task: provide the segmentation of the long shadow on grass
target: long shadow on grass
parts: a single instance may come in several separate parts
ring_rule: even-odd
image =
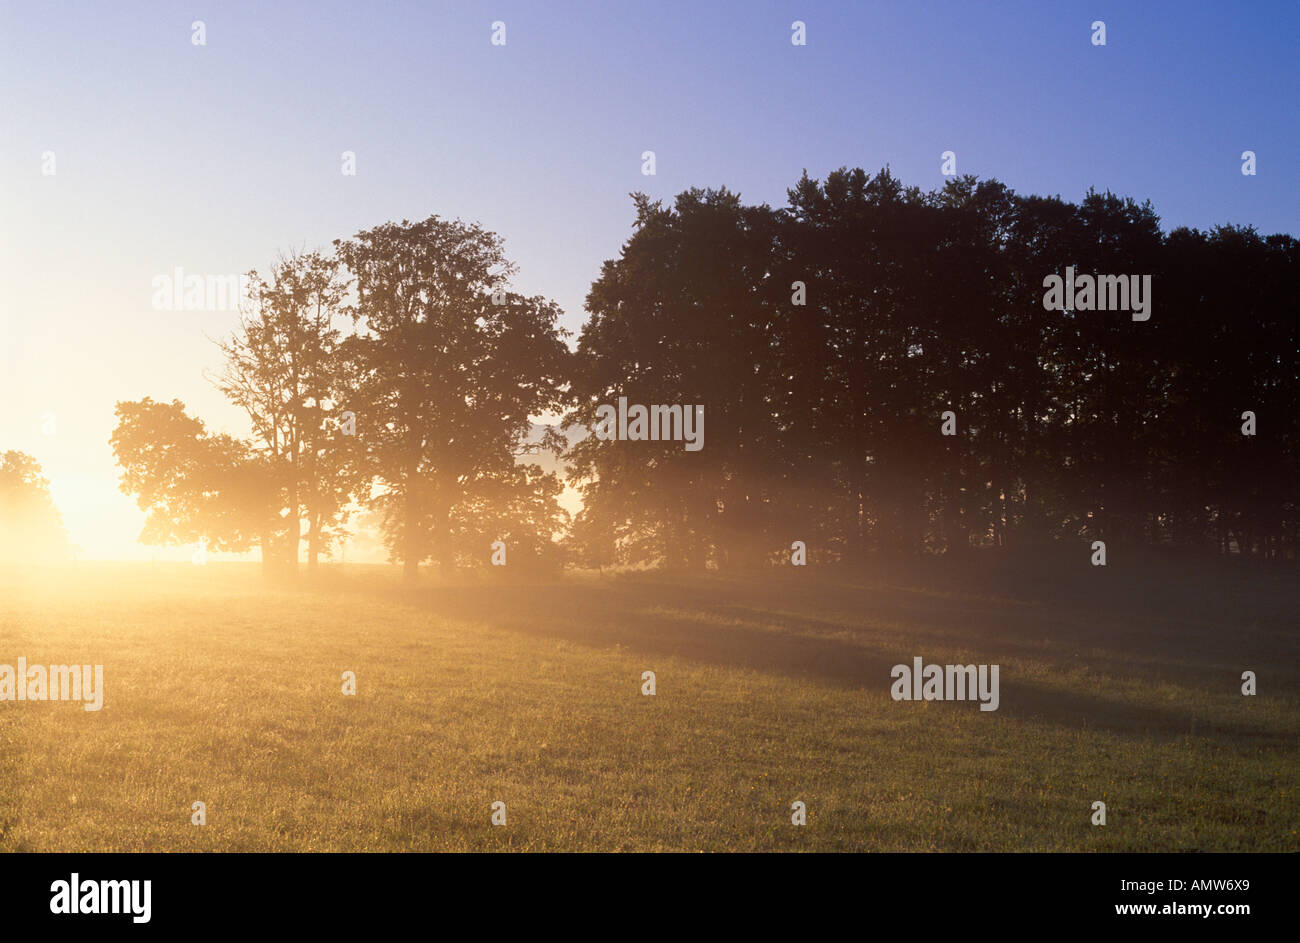
[[[793,615],[790,610],[826,608],[825,591],[730,581],[665,581],[630,579],[581,584],[447,586],[399,591],[404,600],[445,619],[485,623],[513,632],[599,648],[617,644],[650,658],[671,656],[719,666],[742,668],[887,695],[893,666],[923,655],[928,663],[941,662],[941,652],[955,648],[991,652],[1001,665],[1000,706],[997,715],[1033,719],[1072,728],[1111,731],[1122,735],[1172,738],[1193,732],[1191,716],[1178,709],[1131,703],[1014,679],[1015,657],[1060,657],[1029,645],[1049,611],[968,600],[940,601],[941,620],[909,593],[837,587],[836,606],[862,607],[864,615],[906,625],[907,647],[876,638],[890,630],[854,628],[851,618]],[[1283,745],[1297,733],[1234,722],[1207,727],[1203,720],[1195,732],[1235,748]],[[1161,674],[1184,685],[1209,678],[1212,667],[1161,658]],[[1090,663],[1104,675],[1133,677],[1136,672],[1123,670],[1123,653],[1117,652],[1104,664]],[[1094,648],[1118,645],[1130,636],[1123,634],[1088,641]],[[978,709],[974,702],[952,705],[953,710]],[[956,615],[969,619],[955,627],[947,619]],[[1169,655],[1167,643],[1150,649]],[[964,662],[991,660],[982,655]]]

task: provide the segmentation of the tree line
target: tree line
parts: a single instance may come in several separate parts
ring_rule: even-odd
[[[571,350],[555,303],[509,289],[513,269],[499,237],[477,225],[437,218],[386,224],[335,242],[333,252],[290,255],[254,278],[239,328],[220,345],[226,362],[213,382],[250,417],[249,440],[211,432],[179,402],[119,402],[112,445],[123,471],[122,486],[147,512],[146,543],[207,543],[210,550],[260,549],[268,571],[293,572],[303,551],[310,569],[338,543],[358,507],[374,509],[392,558],[412,577],[420,564],[486,565],[493,541],[504,541],[513,566],[648,565],[695,568],[755,566],[788,558],[792,541],[804,541],[814,560],[857,562],[874,553],[965,553],[979,547],[1032,548],[1051,541],[1108,539],[1294,559],[1300,539],[1297,395],[1297,239],[1234,226],[1163,233],[1151,204],[1090,191],[1080,203],[1016,193],[998,181],[956,177],[935,192],[902,185],[891,173],[841,169],[820,182],[803,175],[783,208],[747,204],[726,189],[685,191],[668,205],[634,193],[634,230],[616,258],[605,262],[586,299],[588,318]],[[673,441],[612,441],[585,433],[619,396],[641,404],[704,404],[708,445],[694,452]],[[1150,276],[1150,320],[1136,321],[1127,310],[1046,310],[1044,280],[1070,266],[1078,273]],[[581,491],[582,509],[572,521],[558,501],[566,480]]]

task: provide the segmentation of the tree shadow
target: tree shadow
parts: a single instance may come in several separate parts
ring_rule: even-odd
[[[1202,645],[1204,631],[1178,633],[1176,625],[1137,635],[1141,614],[1123,620],[1110,613],[944,593],[932,599],[914,589],[845,585],[798,586],[779,579],[670,578],[645,576],[590,583],[556,582],[527,585],[451,585],[397,589],[355,585],[349,588],[397,598],[443,619],[484,623],[521,635],[553,639],[598,649],[618,645],[648,658],[672,657],[721,667],[738,668],[888,696],[893,666],[921,655],[927,663],[948,663],[946,653],[961,650],[961,662],[1001,664],[999,714],[1075,729],[1105,730],[1122,736],[1172,738],[1195,733],[1237,748],[1284,746],[1298,732],[1228,719],[1217,723],[1179,708],[1132,702],[1015,678],[1017,660],[1069,660],[1074,646],[1085,651],[1088,668],[1099,675],[1204,688],[1208,704],[1235,692],[1236,678],[1224,665],[1240,663],[1239,649],[1225,664],[1216,660],[1233,651],[1231,644]],[[1252,646],[1275,668],[1295,677],[1295,659],[1256,637]],[[978,710],[973,701],[952,708]]]

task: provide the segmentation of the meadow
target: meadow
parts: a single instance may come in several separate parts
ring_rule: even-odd
[[[1300,718],[1300,582],[1294,569],[1151,558],[1126,564],[1113,547],[1110,567],[1090,567],[1087,558],[911,562],[850,574],[813,566],[753,574],[583,573],[545,582],[486,577],[405,587],[388,568],[337,564],[292,588],[267,586],[253,564],[168,565],[94,563],[0,569],[0,663],[104,664],[104,708],[96,713],[70,702],[0,702],[0,851],[1300,851],[1296,781]],[[1000,709],[982,713],[975,702],[892,701],[890,667],[921,655],[929,662],[1001,665]],[[1242,671],[1257,672],[1258,695],[1242,696]],[[791,825],[794,801],[807,804],[807,825]],[[1090,824],[1095,800],[1107,803],[1106,825]],[[489,823],[495,801],[506,803],[507,825]],[[194,801],[206,803],[206,825],[190,824]],[[356,672],[356,695],[342,694],[342,672]],[[644,671],[656,672],[656,695],[641,694]]]

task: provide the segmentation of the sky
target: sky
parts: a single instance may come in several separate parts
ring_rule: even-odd
[[[728,187],[749,202],[779,206],[805,169],[816,179],[841,166],[890,169],[908,185],[942,187],[941,153],[954,151],[958,173],[998,178],[1018,191],[1080,200],[1090,187],[1153,202],[1165,228],[1249,224],[1264,232],[1300,232],[1300,2],[1248,3],[682,2],[250,3],[36,3],[0,0],[0,446],[35,455],[83,559],[186,559],[191,550],[149,548],[135,542],[144,516],[118,488],[109,441],[118,400],[179,398],[214,430],[246,435],[247,423],[206,378],[221,366],[215,341],[231,334],[235,311],[155,310],[154,278],[175,272],[218,276],[266,268],[281,251],[317,248],[387,221],[438,216],[477,221],[503,237],[521,293],[546,295],[565,309],[564,327],[579,331],[587,288],[632,232],[634,190],[667,200],[688,187]],[[1256,152],[1256,176],[1240,173],[1245,149]],[[795,20],[806,23],[806,46],[790,42]],[[655,176],[641,173],[645,150],[655,151]],[[1096,20],[1105,22],[1106,45],[1092,44]],[[505,45],[491,44],[495,22],[505,23]],[[342,173],[346,151],[355,154],[355,175]],[[202,21],[206,45],[194,45],[194,21]]]

